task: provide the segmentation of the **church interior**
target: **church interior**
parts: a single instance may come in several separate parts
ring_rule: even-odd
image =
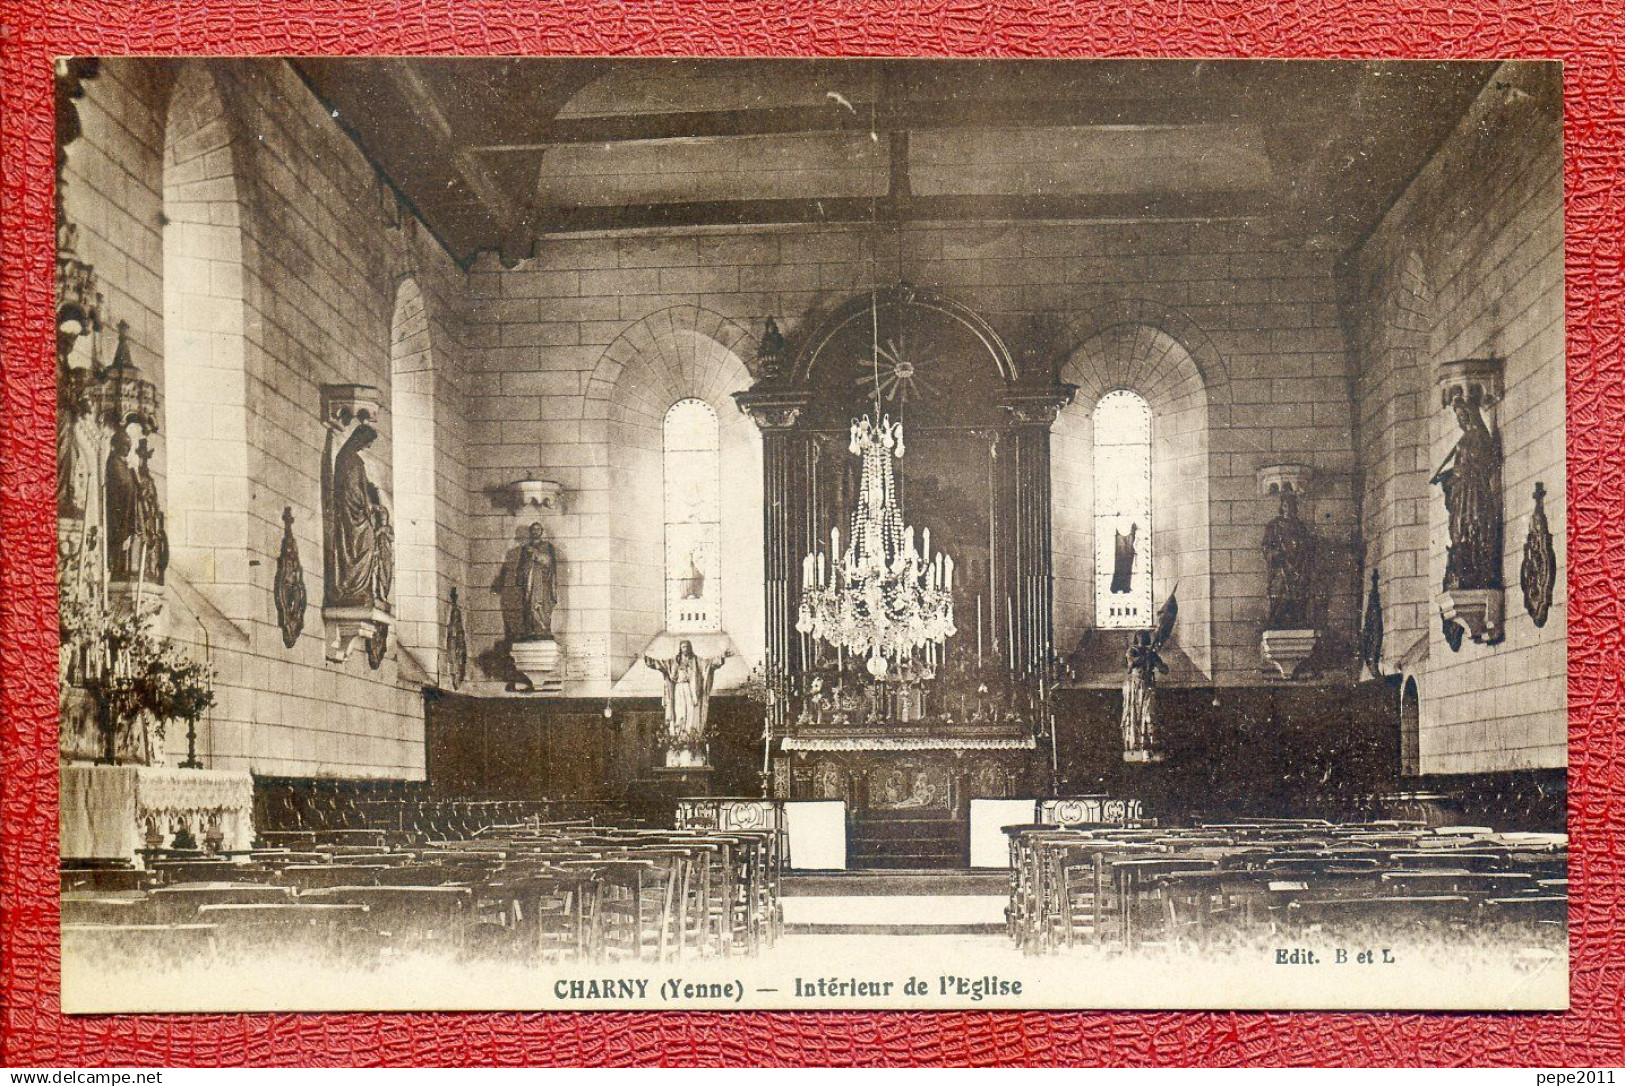
[[[824,938],[970,938],[1026,953],[1198,943],[1220,930],[1428,921],[1443,930],[1560,942],[1566,921],[1565,343],[1560,69],[1539,63],[841,61],[323,58],[211,60],[119,57],[58,65],[59,578],[63,603],[61,774],[64,947],[155,962],[254,952],[270,932],[355,956],[404,940],[555,960],[710,957]]]

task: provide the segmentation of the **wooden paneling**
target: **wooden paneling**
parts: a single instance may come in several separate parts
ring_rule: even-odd
[[[524,698],[483,698],[437,693],[427,699],[427,769],[430,788],[436,795],[488,799],[568,799],[590,801],[625,799],[632,782],[645,776],[660,756],[657,746],[664,715],[657,699],[615,702],[610,720],[603,715],[604,702],[590,699]],[[713,792],[750,796],[757,793],[762,715],[760,705],[742,698],[716,697],[712,703]]]

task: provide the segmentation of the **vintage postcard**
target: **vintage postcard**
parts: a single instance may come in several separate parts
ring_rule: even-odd
[[[62,1005],[70,1013],[218,1010],[1177,1008],[1555,1010],[1568,1006],[1566,523],[1562,68],[1548,62],[715,60],[77,57],[57,62],[57,355]]]

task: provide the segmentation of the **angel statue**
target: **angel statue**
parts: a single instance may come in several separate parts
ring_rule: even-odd
[[[1160,762],[1164,759],[1157,737],[1156,675],[1169,670],[1161,655],[1161,650],[1171,637],[1178,611],[1176,594],[1172,592],[1158,613],[1158,620],[1154,629],[1137,631],[1126,654],[1127,670],[1123,688],[1122,728],[1125,762],[1138,763]]]

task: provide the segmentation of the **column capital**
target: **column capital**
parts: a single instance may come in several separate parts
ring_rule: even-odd
[[[1041,426],[1047,428],[1053,425],[1062,410],[1072,403],[1079,386],[1063,383],[1011,387],[1000,398],[999,405],[1012,424],[1020,426]]]
[[[795,428],[812,397],[810,392],[805,390],[763,389],[753,389],[734,393],[734,398],[741,411],[750,416],[762,431],[781,431]]]

